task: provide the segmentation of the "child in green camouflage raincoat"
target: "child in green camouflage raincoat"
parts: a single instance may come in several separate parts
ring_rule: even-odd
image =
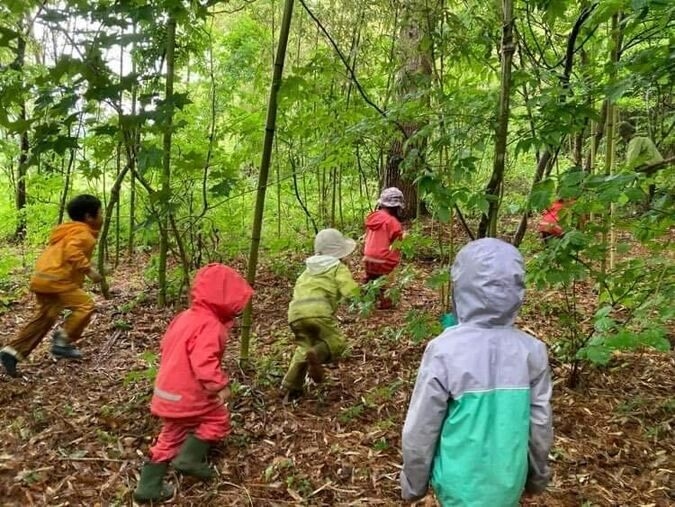
[[[348,268],[340,261],[354,251],[356,244],[353,240],[346,238],[337,229],[326,229],[319,232],[315,239],[315,255],[306,259],[306,269],[297,280],[288,312],[288,322],[295,336],[297,347],[282,383],[287,400],[301,395],[307,373],[317,384],[323,380],[323,369],[322,364],[339,358],[347,345],[335,321],[335,312],[341,299],[357,295],[359,289]]]

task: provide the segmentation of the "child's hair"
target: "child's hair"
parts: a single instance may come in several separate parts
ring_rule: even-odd
[[[378,205],[377,208],[378,209],[387,211],[389,214],[395,217],[400,220],[402,216],[402,208],[397,206],[398,207],[392,207],[380,205]]]
[[[87,194],[83,194],[75,197],[67,204],[67,212],[71,220],[83,222],[88,216],[92,218],[97,216],[102,206],[101,202],[97,197]]]

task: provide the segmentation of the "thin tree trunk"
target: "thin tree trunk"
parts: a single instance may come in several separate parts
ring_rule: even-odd
[[[343,195],[342,178],[343,180],[342,166],[340,166],[338,170],[339,172],[337,177],[338,187],[338,210],[340,221],[340,229],[344,231],[344,225],[343,202]]]
[[[105,299],[109,299],[110,295],[109,286],[105,272],[106,250],[104,247],[108,239],[114,209],[119,200],[120,190],[123,181],[127,173],[130,169],[130,165],[128,162],[118,173],[110,191],[110,197],[106,206],[104,217],[104,222],[99,237],[99,248],[97,260],[97,267],[102,279],[100,285],[102,294]]]
[[[331,227],[335,228],[336,222],[337,196],[337,167],[335,167],[330,171],[331,187],[331,218],[330,223]]]
[[[513,0],[502,0],[502,11],[503,21],[501,53],[502,51],[501,80],[498,119],[495,135],[495,154],[492,175],[487,185],[485,193],[488,200],[488,212],[482,216],[477,237],[496,236],[497,230],[497,221],[500,197],[504,178],[506,152],[510,106],[510,97],[512,62],[515,46],[513,36]]]
[[[129,262],[132,263],[135,239],[135,223],[136,201],[136,180],[135,176],[136,170],[136,157],[138,152],[139,134],[137,127],[133,127],[131,131],[131,148],[129,151],[131,157],[129,161],[130,167],[130,193],[129,216],[128,251]],[[138,93],[137,88],[135,84],[132,88],[131,111],[132,118],[136,118],[137,100]],[[136,48],[135,37],[132,49],[132,75],[136,76],[136,61],[134,56]],[[134,22],[132,30],[132,34],[136,35],[137,31],[136,23]]]
[[[182,285],[189,297],[190,291],[190,262],[185,245],[179,230],[173,213],[169,211],[169,222],[177,245],[182,268]]]
[[[129,207],[129,225],[127,249],[128,255],[128,262],[130,263],[134,262],[133,257],[135,238],[135,224],[136,202],[136,180],[134,175],[135,169],[135,156],[134,154],[133,164],[134,168],[130,173],[130,189],[129,200],[130,198]]]
[[[168,233],[171,196],[171,156],[173,111],[174,63],[176,21],[174,17],[170,17],[167,24],[166,45],[166,60],[167,70],[165,94],[165,101],[168,108],[164,127],[163,150],[163,169],[161,183],[161,199],[163,206],[161,219],[160,236],[159,267],[158,273],[159,291],[158,304],[164,307],[167,303],[167,260],[169,245],[169,238]]]
[[[276,162],[275,164],[276,174],[276,185],[277,225],[277,237],[281,238],[282,233],[281,198],[281,182],[280,165],[278,161],[280,157],[279,154],[278,145],[275,139]]]
[[[65,210],[71,185],[73,168],[77,152],[77,147],[75,147],[70,150],[68,164],[65,169],[65,179],[63,191],[61,195],[61,200],[58,219],[59,225],[63,222]],[[76,136],[79,140],[81,133],[84,120],[84,113],[82,112],[79,118],[78,127]]]
[[[616,105],[608,99],[607,104],[606,143],[605,174],[609,175],[613,173],[616,155],[615,134]],[[616,14],[612,17],[611,26],[611,38],[610,59],[609,82],[611,83],[616,79],[617,69],[617,65],[621,55],[622,35],[622,30],[620,24],[621,14]],[[605,215],[604,220],[606,226],[603,230],[602,241],[606,252],[609,251],[609,259],[606,253],[604,256],[601,263],[601,280],[604,282],[606,276],[608,260],[609,260],[609,268],[612,269],[614,261],[614,243],[613,216],[614,206],[610,205],[609,216]]]
[[[120,250],[120,200],[118,197],[115,208],[115,243],[114,266],[116,269],[119,264]],[[117,143],[116,164],[116,175],[119,177],[121,169],[122,147],[123,139],[121,135]],[[119,131],[121,134],[123,92],[120,89],[119,100],[119,108],[118,117]],[[124,70],[123,66],[124,54],[124,46],[120,45],[120,55],[119,78],[122,79]]]
[[[28,160],[30,147],[28,129],[25,125],[25,129],[20,136],[20,150],[16,180],[16,197],[17,225],[14,238],[18,241],[23,241],[26,233],[26,218],[25,209],[27,202],[27,194],[26,183]],[[23,22],[20,22],[18,26],[19,37],[17,40],[17,46],[15,58],[11,65],[12,69],[22,74],[24,70],[26,47],[26,40],[23,34],[24,29]],[[24,126],[27,118],[27,110],[25,100],[20,104],[19,117]]]
[[[319,232],[319,230],[315,221],[305,203],[300,195],[297,178],[297,165],[295,159],[292,154],[289,159],[289,162],[291,166],[292,173],[292,177],[294,192],[297,200],[304,212],[306,217],[307,224],[311,223],[313,229],[315,234]]]
[[[66,172],[65,173],[64,185],[62,190],[57,224],[61,224],[63,222],[68,196],[70,186],[71,182],[71,173],[72,161],[74,156],[75,148],[70,149],[70,161],[68,165],[64,167],[64,160],[62,156],[62,173]],[[70,134],[70,126],[69,128],[69,136]]]
[[[616,204],[612,201],[610,204],[610,226],[609,249],[609,267],[610,271],[614,269],[615,265],[616,247],[616,237],[615,220]],[[608,158],[609,174],[613,176],[616,166],[616,143],[615,140],[611,143],[611,151],[608,151]],[[615,137],[618,120],[618,107],[613,105],[613,115],[611,128],[612,136]],[[609,138],[608,140],[608,149],[609,147]]]
[[[248,262],[247,277],[248,282],[253,286],[255,281],[263,218],[266,191],[272,152],[276,122],[278,92],[281,84],[294,4],[294,0],[285,0],[284,10],[281,25],[278,45],[274,65],[272,82],[270,91],[261,164],[257,191],[251,243]],[[242,327],[240,358],[241,364],[248,364],[252,319],[252,305],[250,301],[244,312]]]
[[[586,158],[585,171],[592,174],[594,171],[594,166],[596,158],[595,156],[598,152],[603,137],[605,132],[605,126],[607,121],[608,103],[606,98],[602,103],[598,122],[596,125],[591,142],[591,146]]]

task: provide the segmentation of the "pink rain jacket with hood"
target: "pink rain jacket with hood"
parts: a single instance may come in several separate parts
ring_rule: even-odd
[[[228,375],[221,369],[221,360],[225,351],[229,331],[232,327],[236,316],[241,313],[253,294],[253,289],[235,270],[221,264],[211,264],[199,270],[195,277],[191,294],[191,305],[189,309],[181,313],[172,321],[161,342],[161,360],[151,404],[151,413],[161,418],[182,418],[198,416],[209,412],[221,405],[216,393],[227,387],[229,380]]]
[[[386,274],[394,270],[399,264],[401,259],[401,255],[399,251],[392,248],[392,244],[397,240],[402,238],[402,226],[398,219],[382,209],[370,214],[367,218],[365,223],[366,227],[366,235],[364,253],[364,261],[369,264],[375,264],[380,265],[381,271]]]

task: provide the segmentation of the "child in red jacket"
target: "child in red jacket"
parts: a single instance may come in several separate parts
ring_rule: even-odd
[[[543,213],[538,224],[538,230],[540,233],[543,240],[546,241],[553,237],[559,238],[563,236],[565,231],[560,224],[561,214],[567,207],[571,205],[574,201],[570,199],[557,199]]]
[[[391,187],[383,190],[377,203],[377,210],[371,213],[365,221],[366,231],[364,254],[363,260],[366,274],[364,281],[369,282],[389,274],[399,265],[401,258],[400,252],[392,246],[395,241],[403,238],[403,232],[400,220],[401,213],[404,208],[404,195],[397,187]],[[390,299],[378,294],[378,308],[383,309],[391,308],[392,304]]]
[[[205,460],[210,444],[227,436],[230,431],[229,414],[226,404],[230,396],[228,375],[221,367],[229,330],[252,296],[254,289],[234,270],[221,264],[211,264],[199,270],[195,277],[191,293],[191,306],[172,321],[161,342],[161,359],[151,403],[151,412],[162,419],[162,428],[155,444],[150,450],[150,460],[144,467],[133,499],[139,501],[163,501],[173,496],[173,489],[163,482],[170,460],[179,472],[204,479],[210,479],[214,473]]]

